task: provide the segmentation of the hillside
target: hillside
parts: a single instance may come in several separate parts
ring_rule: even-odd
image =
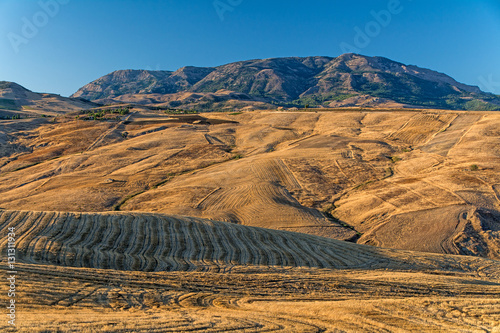
[[[500,295],[500,169],[500,115],[496,112],[471,112],[432,110],[399,110],[280,112],[250,112],[183,114],[130,105],[125,109],[115,112],[108,106],[53,116],[0,121],[0,233],[15,230],[16,332],[357,332],[497,332],[500,325],[498,302]],[[0,269],[10,278],[13,273],[7,263],[8,236],[0,239]],[[9,295],[10,280],[0,285],[0,292]],[[0,331],[10,331],[6,320],[0,324]]]
[[[469,257],[455,258],[445,256],[404,251],[395,251],[298,233],[279,231],[187,217],[140,213],[110,213],[104,214],[10,211],[0,211],[0,225],[7,225],[14,228],[22,237],[16,245],[17,255],[21,262],[44,265],[58,265],[62,266],[150,272],[181,271],[210,271],[219,272],[228,271],[235,266],[294,267],[340,269],[370,269],[433,270],[464,271],[471,272],[481,268],[487,276],[500,276],[499,268],[496,262]],[[5,249],[7,245],[6,238],[0,244]]]
[[[14,116],[25,117],[47,115],[59,115],[84,109],[88,109],[99,105],[80,98],[67,98],[56,94],[40,93],[36,93],[29,90],[16,83],[4,81],[0,81],[0,117],[7,118]]]
[[[258,108],[269,108],[298,106],[349,107],[417,107],[464,110],[500,110],[500,99],[495,95],[482,92],[479,88],[463,84],[444,74],[412,65],[406,65],[381,57],[370,57],[354,54],[345,54],[336,58],[326,57],[287,58],[241,61],[213,68],[185,67],[174,72],[166,71],[127,70],[113,72],[94,81],[79,89],[72,97],[81,97],[89,100],[135,102],[146,104],[162,104],[166,107],[205,110],[251,107],[250,101],[259,103]],[[214,98],[214,94],[222,91],[238,93],[230,97]],[[190,99],[179,93],[191,93]]]
[[[495,259],[500,258],[499,115],[495,112],[423,111],[247,112],[231,114],[211,113],[196,115],[167,115],[160,111],[132,109],[130,114],[104,121],[58,117],[56,122],[36,123],[12,122],[0,128],[6,137],[4,153],[0,158],[0,208],[18,210],[101,212],[114,210],[159,213],[198,217],[256,227],[299,232],[354,242],[407,250],[480,256]]]
[[[498,261],[462,256],[437,255],[377,248],[295,233],[262,229],[200,219],[153,214],[119,213],[96,214],[4,211],[0,213],[0,230],[4,235],[8,228],[15,228],[18,235],[16,269],[22,284],[16,291],[17,332],[77,331],[164,332],[245,332],[404,331],[494,331],[500,324],[498,308],[500,266]],[[7,238],[0,241],[2,252],[0,269],[7,270],[5,253]],[[7,321],[2,321],[0,329],[9,331]],[[2,283],[1,292],[7,294],[8,284]]]

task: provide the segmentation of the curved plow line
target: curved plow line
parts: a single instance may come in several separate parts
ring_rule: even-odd
[[[132,260],[129,253],[127,253],[126,248],[131,241],[130,240],[134,235],[133,231],[134,231],[133,227],[135,218],[134,216],[127,216],[124,220],[120,218],[120,227],[123,231],[115,242],[116,246],[114,247],[118,256],[117,259],[119,267],[122,267],[123,271],[127,269],[127,263]]]
[[[235,255],[235,249],[228,239],[226,232],[227,232],[227,229],[220,225],[215,225],[214,223],[214,228],[220,242],[216,243],[218,244],[222,244],[222,248],[224,255],[221,259],[224,264],[224,271],[226,271],[227,267],[230,266],[229,269],[230,270],[233,263],[233,258]]]
[[[30,213],[18,213],[12,218],[10,222],[9,227],[15,227],[15,232],[18,236],[16,242],[16,248],[21,254],[29,252],[27,246],[34,237],[35,236],[31,234],[45,227],[49,223],[50,219],[50,214],[41,213],[37,215]],[[8,238],[4,237],[1,242],[2,250],[6,249]],[[21,231],[25,224],[27,230]],[[19,236],[20,232],[22,234]]]
[[[186,268],[186,264],[182,257],[182,253],[185,251],[186,247],[185,240],[181,234],[181,230],[180,221],[176,219],[173,219],[173,228],[174,226],[173,234],[175,237],[176,242],[172,242],[174,245],[173,249],[172,258],[175,262],[176,266],[175,267],[176,270],[182,270]]]
[[[66,253],[65,257],[65,261],[68,265],[73,266],[82,266],[82,257],[83,253],[81,250],[83,246],[76,246],[83,243],[85,236],[89,234],[93,224],[86,222],[90,219],[88,215],[84,215],[81,219],[75,219],[79,222],[77,228],[72,236],[66,240],[66,244],[62,248]],[[38,244],[32,247],[37,251],[43,251],[43,249],[38,250]]]
[[[27,246],[27,250],[29,254],[29,257],[36,260],[36,256],[38,256],[41,252],[46,251],[45,247],[39,245],[40,240],[47,237],[43,237],[35,236],[30,242]],[[60,253],[59,260],[63,264],[72,266],[71,265],[75,264],[68,259],[68,252],[74,256],[74,249],[67,250],[67,245],[61,244],[59,249]],[[72,230],[67,236],[64,241],[68,242],[74,240],[77,236],[81,234],[80,230],[85,225],[81,223],[77,223],[78,219],[75,219],[76,226]],[[54,212],[51,217],[47,216],[47,225],[55,214]],[[35,235],[39,233],[36,231]]]
[[[326,268],[331,267],[331,266],[325,258],[324,255],[320,255],[321,252],[318,251],[319,247],[320,246],[315,246],[314,245],[315,249],[312,248],[312,244],[306,241],[302,241],[302,250],[307,254],[306,258],[309,258],[310,262],[309,266],[311,267]],[[313,262],[311,265],[311,261]]]
[[[248,238],[248,242],[249,246],[253,248],[255,251],[256,255],[251,263],[252,264],[265,266],[266,265],[270,265],[271,261],[265,250],[264,244],[262,244],[259,240],[257,236],[257,232],[253,229],[248,229],[250,230],[245,230],[245,234]]]
[[[257,161],[256,163],[252,163],[251,166],[251,171],[255,176],[258,179],[265,182],[275,182],[279,181],[279,177],[273,172],[273,161],[271,160],[265,160],[263,161]]]
[[[195,238],[194,243],[197,244],[201,244],[198,249],[198,254],[195,258],[196,262],[192,263],[196,266],[198,266],[198,270],[204,271],[208,271],[212,265],[208,261],[210,256],[213,252],[212,245],[209,240],[207,236],[202,228],[205,226],[201,223],[193,222],[191,226],[195,230],[192,230],[192,236]]]
[[[177,249],[175,245],[177,244],[176,239],[176,233],[175,229],[174,222],[168,219],[165,223],[165,227],[166,235],[168,235],[168,245],[171,245],[164,249],[161,256],[167,266],[164,268],[168,271],[173,271],[178,267],[178,263],[175,259],[175,252]]]
[[[124,219],[118,219],[118,226],[119,230],[123,230],[119,234],[112,246],[112,248],[115,254],[115,260],[114,262],[117,268],[124,270],[126,270],[125,262],[127,261],[127,254],[122,250],[124,249],[123,245],[128,243],[133,234],[132,235],[133,228],[132,230],[133,217],[128,216]]]
[[[218,233],[214,222],[206,222],[206,228],[209,232],[210,239],[212,240],[214,257],[211,259],[217,267],[216,270],[218,272],[224,267],[227,265],[222,259],[222,254],[225,253],[221,247],[220,246],[221,243],[219,234]]]
[[[130,267],[131,270],[141,270],[148,265],[148,261],[146,257],[144,257],[143,253],[146,249],[147,243],[149,237],[147,215],[139,216],[141,215],[136,215],[135,225],[138,232],[134,234],[133,247],[131,247],[129,253],[133,263]],[[135,236],[139,234],[139,237]]]
[[[192,264],[192,260],[196,258],[198,251],[198,254],[200,249],[198,244],[193,241],[192,232],[192,221],[186,221],[183,226],[183,233],[185,240],[186,248],[182,255],[182,257],[186,262],[188,266],[187,270],[196,270],[196,266]]]
[[[239,207],[249,205],[252,201],[250,195],[251,191],[249,190],[249,186],[239,186],[222,190],[205,201],[204,209],[213,211],[214,210],[228,210]],[[250,188],[254,186],[251,184]]]
[[[127,250],[130,255],[131,261],[129,266],[130,270],[139,270],[142,266],[144,259],[138,255],[138,254],[143,246],[146,238],[145,225],[144,227],[145,221],[145,217],[141,215],[135,215],[134,226],[135,231],[133,241]]]
[[[158,216],[151,214],[83,214],[81,219],[70,213],[33,213],[27,214],[2,212],[1,218],[13,217],[12,222],[16,225],[23,225],[22,229],[31,231],[23,234],[19,246],[28,262],[85,267],[156,271],[175,270],[227,271],[234,265],[255,265],[333,268],[411,267],[413,265],[420,267],[461,267],[465,270],[475,266],[474,260],[450,258],[401,251],[397,252],[329,240],[317,237],[287,232],[281,232],[189,218]],[[486,266],[483,274],[492,274]]]
[[[207,271],[218,270],[219,265],[216,261],[215,252],[216,254],[215,244],[213,241],[215,237],[212,231],[212,225],[210,225],[206,222],[201,222],[196,225],[200,233],[199,235],[204,246],[204,253],[203,262],[207,267]]]
[[[263,244],[266,244],[268,251],[266,251],[266,255],[274,259],[270,266],[290,266],[291,262],[289,262],[289,255],[283,254],[280,248],[277,247],[276,242],[272,233],[264,229],[263,232],[258,234]]]
[[[18,214],[16,214],[15,219],[7,222],[10,222],[9,227],[15,227],[15,232],[17,236],[17,245],[19,247],[25,237],[29,237],[28,231],[33,230],[33,222],[36,222],[40,220],[40,216],[38,216],[29,212],[21,212]],[[7,244],[8,240],[6,237],[3,237],[0,244],[2,244],[2,249],[5,248],[5,244]],[[27,224],[26,231],[21,230]]]
[[[283,238],[279,236],[274,234],[270,234],[270,236],[274,243],[280,246],[278,250],[282,256],[286,257],[286,259],[282,265],[285,266],[293,266],[304,267],[305,263],[303,259],[300,255],[298,255],[296,251],[288,246]],[[285,251],[282,250],[285,249]]]
[[[107,230],[106,223],[106,216],[96,215],[96,222],[94,222],[97,227],[95,236],[91,238],[92,240],[88,247],[88,252],[89,257],[88,259],[90,263],[91,267],[101,267],[99,257],[99,253],[96,249],[100,244],[105,235]]]
[[[229,245],[233,250],[233,254],[231,260],[231,264],[236,265],[240,264],[241,263],[245,264],[246,262],[244,258],[246,257],[246,260],[248,260],[248,251],[247,246],[241,246],[241,244],[245,244],[244,242],[242,243],[236,242],[237,238],[234,233],[234,229],[232,228],[223,228],[224,231]],[[244,256],[243,253],[247,253]]]
[[[240,228],[229,228],[229,236],[235,243],[236,244],[244,244],[247,246],[243,247],[237,247],[239,250],[238,261],[242,264],[248,264],[254,261],[255,255],[256,254],[252,253],[253,247],[248,244],[252,242],[246,242],[242,239],[239,236],[240,232]]]
[[[67,214],[63,220],[56,222],[62,226],[59,228],[57,233],[51,235],[50,237],[54,242],[46,247],[46,251],[50,253],[56,253],[55,262],[59,264],[65,262],[65,253],[62,249],[64,245],[64,242],[71,238],[75,232],[78,228],[77,220],[73,217]]]
[[[157,235],[156,236],[158,240],[158,244],[154,250],[151,254],[151,256],[155,261],[155,269],[150,271],[159,271],[167,269],[161,254],[167,247],[166,243],[167,235],[164,228],[165,222],[159,218],[154,216],[155,224],[157,227],[156,231]]]
[[[22,212],[15,211],[11,212],[8,212],[0,210],[0,229],[2,230],[8,227],[13,227],[17,225],[18,215],[22,214]],[[2,243],[0,243],[0,244],[4,244]]]
[[[353,263],[353,259],[354,259],[350,253],[345,253],[348,252],[344,249],[336,246],[326,246],[323,251],[327,253],[331,259],[332,259],[336,262],[340,262],[340,267],[348,267],[352,265]],[[359,265],[359,262],[355,263]]]
[[[325,267],[332,268],[344,268],[348,267],[348,266],[345,261],[338,258],[333,251],[332,251],[328,248],[322,246],[318,245],[316,245],[316,252],[318,253],[322,253],[322,257],[328,264],[329,265]]]
[[[74,241],[74,248],[75,254],[74,265],[78,267],[86,267],[85,261],[88,256],[87,254],[88,250],[86,247],[90,240],[93,235],[96,231],[95,229],[97,225],[94,222],[96,217],[93,215],[85,215],[81,222],[85,227],[85,231],[81,233],[80,237]]]
[[[113,216],[108,216],[103,222],[103,234],[102,241],[93,249],[95,254],[94,259],[94,265],[99,265],[93,267],[98,267],[109,268],[109,254],[104,252],[107,247],[109,250],[109,242],[115,228],[112,222]]]
[[[283,238],[287,244],[289,244],[290,248],[294,249],[295,253],[300,256],[301,256],[307,267],[314,267],[323,268],[323,264],[318,260],[316,253],[309,252],[309,248],[308,243],[301,239],[299,240]]]
[[[53,220],[47,220],[47,223],[39,226],[41,227],[36,229],[38,234],[35,239],[35,244],[36,248],[40,248],[39,256],[41,261],[48,263],[52,263],[52,257],[49,250],[52,242],[54,241],[49,238],[54,234],[53,229],[56,228],[61,218],[61,215],[65,216],[67,214],[55,213]]]
[[[262,258],[263,264],[267,264],[269,266],[274,266],[278,265],[283,261],[281,255],[276,252],[276,248],[274,244],[269,240],[269,236],[265,233],[258,233],[252,229],[251,232],[254,235],[251,239],[255,240],[255,243],[259,244],[259,247],[263,253]]]
[[[139,227],[143,230],[143,237],[142,241],[137,241],[135,249],[134,256],[136,259],[140,271],[145,271],[149,266],[153,264],[152,259],[145,255],[148,250],[152,245],[152,235],[150,219],[150,215],[142,215],[141,218],[141,223]]]
[[[220,187],[218,187],[209,193],[199,201],[198,202],[194,207],[196,209],[203,209],[202,205],[207,201],[209,200],[209,198],[217,192],[223,188]]]
[[[88,223],[90,227],[88,234],[84,235],[81,240],[80,250],[79,248],[80,259],[77,264],[81,267],[91,267],[90,265],[92,261],[93,254],[91,249],[92,249],[93,244],[97,242],[95,235],[100,232],[100,225],[97,221],[95,221],[99,219],[99,216],[94,214],[88,216]]]
[[[64,253],[61,260],[65,265],[72,266],[77,266],[77,259],[78,255],[76,246],[73,246],[79,241],[81,241],[83,232],[87,226],[85,222],[86,217],[80,219],[75,217],[74,219],[76,226],[65,240],[65,243],[61,245],[60,251]]]
[[[154,250],[158,247],[159,241],[157,221],[155,217],[148,215],[146,217],[146,221],[145,225],[147,228],[146,230],[147,240],[145,240],[145,246],[143,246],[142,251],[138,254],[144,258],[144,264],[141,268],[142,271],[155,271],[158,265],[156,259],[153,254],[156,250]],[[153,227],[156,226],[156,228]]]

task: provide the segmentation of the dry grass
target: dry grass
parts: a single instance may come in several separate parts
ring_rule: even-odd
[[[14,227],[17,235],[16,319],[18,332],[334,332],[370,332],[449,331],[464,332],[495,331],[500,324],[498,301],[500,294],[500,265],[499,261],[463,256],[455,256],[383,249],[304,234],[271,230],[192,218],[133,213],[112,213],[98,214],[3,211],[0,215],[1,234],[6,234],[9,227]],[[0,268],[6,272],[6,256],[3,252]],[[8,284],[2,282],[0,292],[6,296]],[[10,328],[5,321],[0,323],[0,329],[7,332]],[[6,239],[1,239],[0,248],[6,249]]]
[[[499,171],[500,150],[499,115],[493,112],[401,111],[342,111],[310,113],[246,112],[234,115],[212,113],[203,116],[168,117],[136,109],[128,122],[86,122],[60,119],[60,124],[32,123],[16,130],[5,126],[2,131],[10,136],[0,171],[0,207],[8,209],[67,211],[109,211],[114,209],[184,215],[275,229],[296,231],[345,240],[362,236],[358,242],[395,248],[500,258]],[[470,165],[477,165],[477,170],[471,172]]]
[[[238,266],[228,274],[181,272],[159,273],[129,272],[24,264],[19,265],[21,289],[18,295],[17,323],[19,332],[267,332],[423,332],[497,332],[500,325],[500,312],[497,305],[500,292],[498,277],[490,278],[468,272],[369,270],[286,269]],[[8,331],[6,324],[1,322],[0,329]]]
[[[447,257],[443,255],[391,250],[356,244],[305,234],[251,227],[187,217],[132,213],[110,213],[100,214],[12,211],[0,211],[0,225],[5,230],[14,227],[19,237],[16,243],[17,255],[23,262],[50,265],[134,271],[195,271],[228,272],[235,266],[294,267],[336,269],[388,269],[472,271],[481,272],[488,276],[497,274],[496,262],[469,257]],[[0,248],[7,248],[7,238],[0,241]]]
[[[499,116],[495,113],[429,112],[383,112],[263,113],[215,114],[178,118],[137,111],[127,121],[89,122],[59,119],[59,124],[36,120],[0,123],[0,207],[11,210],[0,210],[0,234],[5,235],[8,227],[17,228],[17,332],[493,332],[500,333],[500,224]],[[1,257],[0,268],[6,272],[6,237],[0,239]],[[358,237],[358,242],[382,246],[376,247],[339,241]],[[7,295],[8,283],[0,283],[0,293]],[[0,331],[10,331],[6,321],[1,322]],[[126,212],[111,212],[116,207]],[[439,253],[468,254],[459,256]]]

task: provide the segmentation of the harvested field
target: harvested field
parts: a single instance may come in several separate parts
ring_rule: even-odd
[[[199,219],[150,214],[122,213],[92,214],[6,211],[0,214],[1,234],[9,227],[16,227],[18,259],[17,332],[130,332],[323,332],[446,331],[494,331],[500,324],[500,313],[497,306],[500,295],[500,265],[498,261],[471,257],[419,253],[378,248],[296,233],[267,230]],[[7,271],[6,261],[2,255],[0,269]],[[0,329],[9,332],[9,327],[2,321]],[[6,293],[7,284],[1,283],[1,293]]]
[[[54,123],[36,120],[0,123],[0,143],[4,149],[0,158],[0,230],[4,236],[10,226],[16,229],[17,332],[432,332],[499,332],[500,259],[500,116],[494,112],[365,111],[293,113],[279,112],[250,112],[172,117],[136,109],[127,118],[105,121],[81,121],[60,117]],[[0,238],[0,269],[8,273],[6,258],[7,237]],[[1,283],[0,292],[7,295],[8,283]],[[10,331],[5,322],[1,322],[0,331]]]
[[[452,114],[434,114],[422,113],[414,116],[399,129],[397,131],[390,135],[390,138],[402,141],[409,144],[416,145],[423,144],[430,140],[433,136],[440,132],[445,130],[449,126],[451,122],[455,120],[457,116]]]
[[[175,272],[166,274],[162,273],[125,272],[108,270],[78,269],[22,264],[19,268],[26,280],[21,296],[24,301],[18,309],[18,332],[43,332],[50,331],[73,332],[195,332],[334,332],[340,330],[347,332],[402,332],[425,331],[470,332],[480,331],[497,332],[500,324],[500,314],[497,307],[500,287],[495,281],[460,273],[444,275],[433,273],[386,271],[357,271],[347,270],[331,271],[308,269],[280,271],[242,269],[229,274]],[[9,330],[2,322],[0,329]]]
[[[246,112],[232,115],[221,113],[175,116],[136,109],[122,121],[96,122],[59,118],[58,123],[26,124],[16,132],[3,127],[10,148],[3,158],[0,170],[0,208],[18,210],[102,212],[113,210],[170,214],[197,217],[280,230],[296,231],[343,240],[380,244],[394,248],[500,258],[497,214],[500,204],[497,186],[500,182],[500,116],[496,112],[420,111]],[[462,223],[457,212],[449,215],[449,211],[471,212],[468,222]],[[430,238],[422,228],[423,224],[436,233]],[[450,237],[452,225],[458,232]],[[422,225],[418,216],[427,216]],[[397,237],[391,235],[396,230],[402,234]]]
[[[449,127],[445,128],[437,133],[426,145],[422,147],[422,151],[429,153],[435,153],[444,156],[448,154],[449,150],[455,146],[464,135],[465,135],[472,125],[481,119],[481,116],[476,114],[468,115],[470,114],[460,114],[450,123]]]
[[[147,214],[116,213],[96,214],[12,211],[1,211],[0,216],[1,228],[13,227],[20,236],[17,241],[18,258],[27,263],[132,271],[205,271],[226,272],[237,266],[243,265],[340,269],[353,268],[376,269],[382,268],[437,269],[443,264],[444,257],[437,255],[428,255],[421,258],[422,254],[401,252],[396,254],[392,251],[309,235],[249,227],[194,218]],[[462,269],[463,262],[468,262],[472,259],[465,257],[457,262],[449,261],[449,269]],[[6,248],[6,238],[0,244],[1,248]],[[478,261],[475,265],[486,265],[487,261]]]

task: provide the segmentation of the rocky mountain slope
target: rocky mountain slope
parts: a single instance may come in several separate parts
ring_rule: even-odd
[[[146,104],[162,104],[167,107],[208,110],[227,107],[240,108],[249,106],[249,101],[263,103],[259,107],[268,108],[297,106],[324,107],[361,106],[371,107],[386,106],[401,107],[405,106],[450,109],[475,110],[493,110],[500,109],[500,98],[492,94],[484,93],[477,87],[460,83],[445,74],[411,65],[407,65],[380,57],[371,57],[354,54],[345,54],[336,58],[328,57],[297,57],[242,61],[213,68],[185,67],[174,72],[166,71],[126,70],[116,71],[100,78],[82,87],[72,96],[98,101],[113,100]],[[214,93],[226,92],[224,97],[214,97]],[[182,93],[190,92],[188,101]],[[240,105],[236,101],[248,102]],[[240,94],[227,96],[235,92]]]

